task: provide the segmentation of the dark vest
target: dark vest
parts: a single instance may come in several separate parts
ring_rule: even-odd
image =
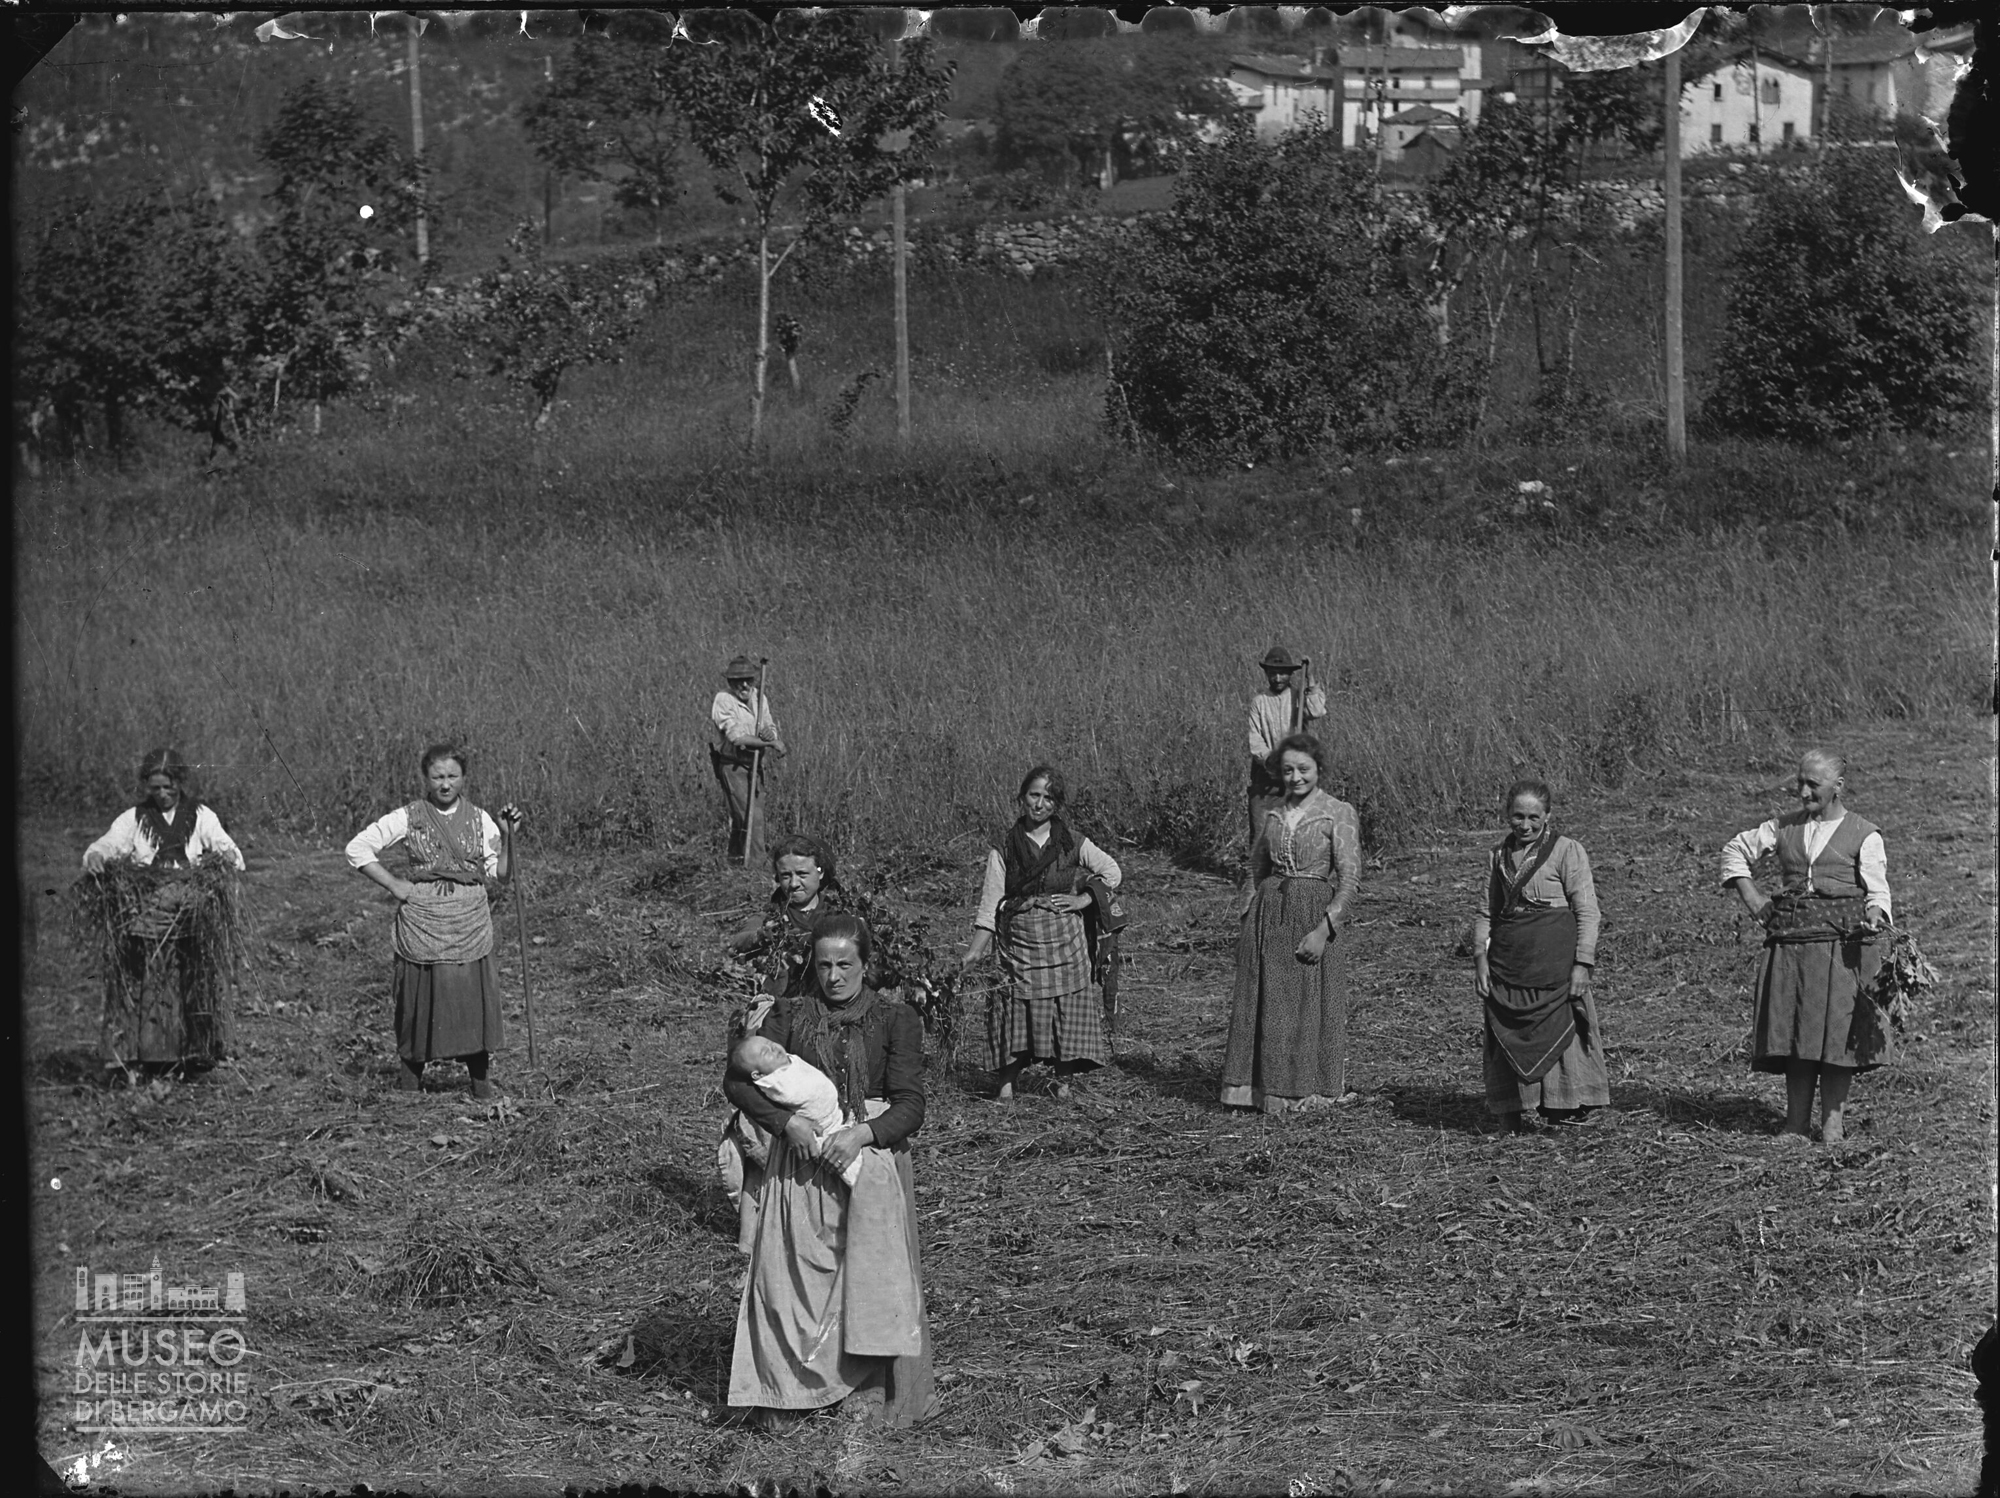
[[[1821,898],[1852,898],[1865,894],[1859,875],[1859,855],[1864,840],[1878,829],[1863,818],[1849,810],[1814,860],[1806,857],[1805,830],[1810,823],[1803,819],[1780,822],[1776,849],[1784,889],[1789,892],[1806,893],[1810,876],[1810,893]]]

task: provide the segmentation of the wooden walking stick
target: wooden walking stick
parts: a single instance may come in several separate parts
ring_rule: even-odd
[[[1293,689],[1293,700],[1291,706],[1291,731],[1296,733],[1305,731],[1306,719],[1306,699],[1311,687],[1311,663],[1309,657],[1302,657],[1298,683]]]
[[[528,947],[525,916],[525,886],[521,875],[519,849],[511,845],[514,841],[510,836],[510,877],[514,886],[514,899],[517,915],[517,934],[521,963],[525,1013],[528,1032],[528,1050],[530,1070],[538,1070],[538,1058],[531,983],[528,965]]]
[[[761,776],[761,747],[752,751],[749,785],[747,794],[743,852],[743,863],[746,868],[750,865],[758,797],[758,787]],[[755,702],[753,709],[753,733],[758,729],[767,707],[765,684],[768,674],[769,658],[759,658]]]

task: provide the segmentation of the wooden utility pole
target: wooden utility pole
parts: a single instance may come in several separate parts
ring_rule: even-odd
[[[415,14],[408,14],[408,59],[412,138],[419,196],[416,224],[416,252],[420,269],[429,263],[429,238],[425,196],[427,171],[424,159],[425,143],[422,109],[419,39],[424,22]]]
[[[892,192],[892,241],[895,331],[895,392],[897,407],[897,427],[899,440],[908,443],[912,432],[908,329],[906,189],[899,179]],[[889,44],[890,69],[893,74],[900,69],[900,37],[892,37]],[[897,149],[908,148],[906,140]]]
[[[1677,50],[1665,57],[1663,113],[1664,135],[1664,219],[1665,250],[1664,365],[1666,445],[1671,461],[1684,462],[1687,451],[1683,343],[1681,131],[1681,59]]]

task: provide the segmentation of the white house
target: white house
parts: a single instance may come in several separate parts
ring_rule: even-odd
[[[1317,120],[1321,128],[1332,128],[1339,119],[1340,68],[1325,64],[1322,53],[1312,58],[1263,54],[1232,55],[1226,81],[1241,106],[1254,110],[1255,130],[1260,137],[1274,137]]]
[[[1390,160],[1400,160],[1406,148],[1421,135],[1437,130],[1443,131],[1449,148],[1456,146],[1456,136],[1461,123],[1460,117],[1430,104],[1417,104],[1388,116],[1382,121],[1384,156]]]
[[[1804,69],[1768,55],[1745,56],[1683,86],[1681,101],[1682,155],[1733,149],[1759,153],[1807,141],[1812,135],[1814,112],[1813,79]]]
[[[1463,49],[1456,47],[1357,44],[1340,47],[1338,59],[1343,90],[1340,119],[1341,145],[1350,148],[1373,147],[1388,118],[1416,106],[1429,106],[1455,118],[1463,115],[1462,68],[1466,65]]]

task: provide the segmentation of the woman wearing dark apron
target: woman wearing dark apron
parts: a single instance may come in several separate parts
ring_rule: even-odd
[[[1551,793],[1544,782],[1521,779],[1509,790],[1509,835],[1491,851],[1485,903],[1472,927],[1477,989],[1485,1010],[1483,1073],[1487,1105],[1509,1131],[1518,1130],[1530,1109],[1551,1122],[1573,1123],[1610,1102],[1602,1032],[1591,993],[1600,916],[1587,855],[1581,845],[1550,827]]]

